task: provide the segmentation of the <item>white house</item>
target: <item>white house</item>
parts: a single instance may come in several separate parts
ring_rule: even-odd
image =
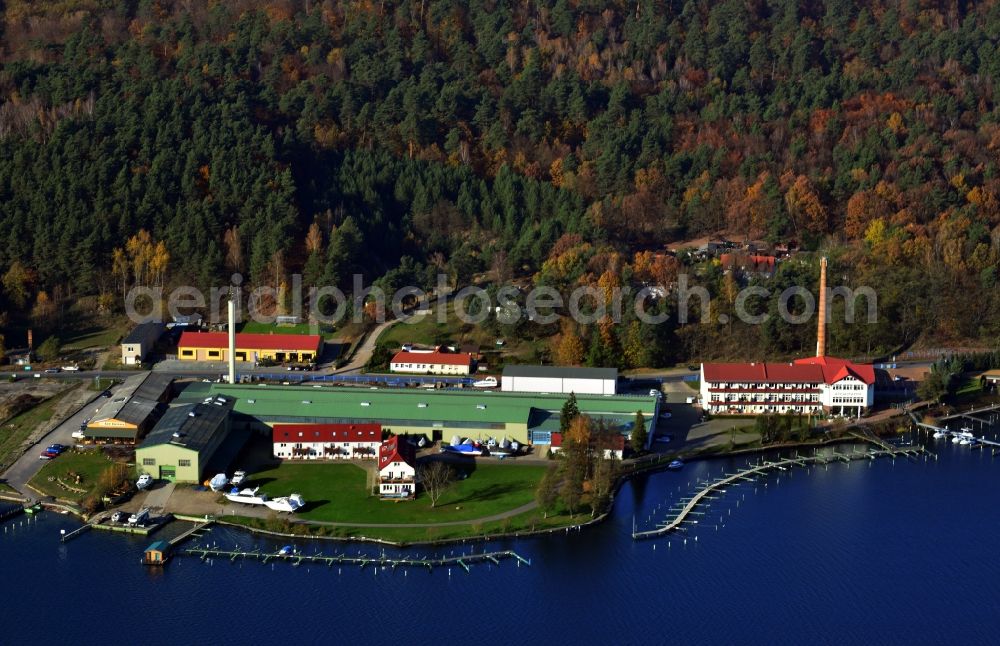
[[[124,338],[121,345],[123,365],[134,365],[141,364],[166,330],[164,323],[146,322],[138,325]]]
[[[415,486],[416,467],[414,446],[402,440],[397,436],[391,436],[382,443],[379,449],[379,493],[382,498],[391,499],[410,499],[414,497],[416,492]]]
[[[380,424],[316,424],[280,423],[274,425],[272,431],[273,453],[277,458],[310,460],[323,459],[374,459],[378,453],[381,442],[382,430]]]
[[[700,394],[706,411],[713,414],[743,414],[788,413],[817,414],[822,411],[859,416],[874,404],[874,367],[831,357],[821,356],[797,360],[791,363],[758,363],[702,364]]]
[[[509,392],[523,392],[561,394],[577,393],[582,394],[612,395],[616,393],[618,373],[616,368],[592,368],[527,365],[506,365],[502,373],[501,390]]]
[[[615,458],[619,460],[623,459],[626,437],[619,434],[610,438],[611,444],[605,447],[603,456],[607,459]],[[558,432],[553,432],[551,438],[551,443],[549,449],[553,454],[557,453],[562,450],[562,434]]]
[[[472,355],[467,353],[449,353],[438,351],[425,351],[404,350],[397,353],[390,362],[390,372],[463,376],[471,374],[472,362]]]

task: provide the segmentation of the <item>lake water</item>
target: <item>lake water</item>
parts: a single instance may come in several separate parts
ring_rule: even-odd
[[[998,643],[1000,631],[1000,507],[996,503],[1000,458],[939,440],[931,445],[939,460],[882,459],[801,469],[730,488],[685,534],[637,543],[630,538],[634,514],[640,527],[693,489],[693,481],[744,465],[747,459],[694,462],[680,472],[659,473],[623,486],[611,520],[599,527],[556,537],[495,543],[531,559],[530,568],[510,561],[463,570],[386,570],[225,561],[178,557],[163,569],[145,568],[139,561],[148,540],[92,531],[64,545],[58,542],[59,529],[79,526],[73,519],[46,511],[30,522],[25,516],[3,524],[0,542],[4,619],[0,643],[130,643],[147,645],[189,643],[485,644],[826,643]],[[277,548],[256,536],[217,528],[208,535],[221,546]],[[305,552],[380,551],[364,546],[305,541]],[[479,545],[446,548],[441,551],[484,549]]]

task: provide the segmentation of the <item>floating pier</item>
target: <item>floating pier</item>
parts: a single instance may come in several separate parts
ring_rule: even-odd
[[[265,564],[271,561],[282,561],[297,566],[303,563],[329,566],[338,565],[356,565],[362,568],[370,565],[394,570],[400,566],[432,569],[443,567],[455,566],[463,568],[467,573],[471,571],[471,565],[484,562],[499,565],[500,561],[514,559],[518,564],[531,565],[530,560],[522,557],[512,550],[466,554],[440,558],[424,557],[389,557],[384,554],[377,556],[350,556],[346,554],[326,555],[319,553],[313,554],[291,551],[266,552],[259,549],[251,550],[230,550],[195,546],[176,552],[177,554],[197,557],[204,561],[208,559],[227,559],[234,563],[237,559],[250,560],[258,560]]]
[[[24,508],[22,505],[13,503],[6,503],[0,502],[0,521],[6,520],[24,512]]]
[[[900,456],[913,457],[925,451],[921,446],[902,449],[874,449],[849,453],[834,452],[833,454],[787,458],[773,462],[766,461],[710,482],[706,482],[698,492],[670,519],[654,529],[642,531],[633,531],[633,539],[638,540],[662,536],[678,529],[692,515],[699,516],[705,513],[694,509],[703,501],[712,499],[710,495],[726,485],[736,484],[751,477],[774,471],[784,471],[796,466],[807,466],[811,464],[826,464],[831,461],[840,459],[847,463],[859,459],[873,459],[885,456],[893,457]]]

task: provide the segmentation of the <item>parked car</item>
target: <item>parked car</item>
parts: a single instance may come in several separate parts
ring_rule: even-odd
[[[60,444],[52,444],[47,447],[47,451],[53,451],[57,453],[61,453],[67,449],[68,447],[64,445]]]
[[[79,430],[75,431],[71,434],[72,439],[78,440],[82,440],[86,438],[84,428]]]
[[[70,365],[68,366],[64,366],[60,369],[64,371],[75,372],[80,371],[80,370],[79,366],[74,365]]]
[[[53,451],[47,450],[40,453],[40,459],[49,460],[53,459],[59,455],[59,453]]]
[[[45,373],[50,374],[58,373],[61,371],[60,368],[49,368],[44,370]]]

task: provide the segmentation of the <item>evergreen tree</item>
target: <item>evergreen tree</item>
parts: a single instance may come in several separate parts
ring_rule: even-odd
[[[630,442],[633,452],[638,453],[645,452],[648,435],[646,430],[644,417],[642,411],[637,411],[635,417],[634,426],[630,438]]]
[[[574,392],[571,392],[568,399],[563,404],[560,414],[560,433],[564,439],[567,435],[572,423],[580,414],[576,397]]]

